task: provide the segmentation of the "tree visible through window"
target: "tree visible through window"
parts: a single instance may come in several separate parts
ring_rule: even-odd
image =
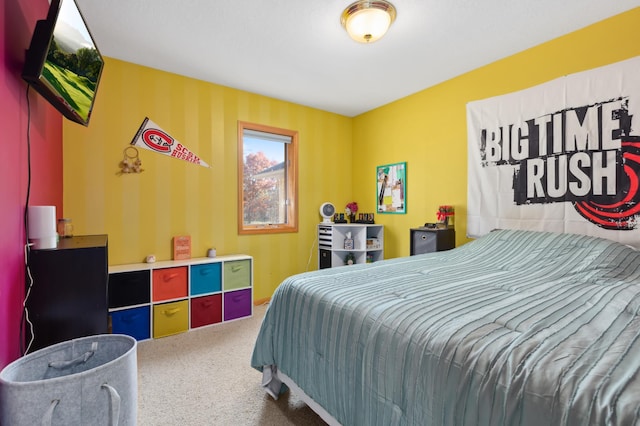
[[[297,132],[263,125],[239,122],[238,129],[238,174],[239,178],[238,215],[238,228],[240,234],[281,232],[297,232]]]
[[[284,160],[278,162],[267,157],[261,150],[256,153],[251,153],[245,156],[244,165],[243,192],[244,190],[244,210],[243,214],[244,222],[250,224],[261,224],[280,223],[284,219],[279,216],[279,210],[280,201],[278,195],[284,183],[282,180],[275,177],[264,176],[265,174],[272,175],[275,169],[283,170]],[[245,148],[247,145],[247,138],[245,137]]]

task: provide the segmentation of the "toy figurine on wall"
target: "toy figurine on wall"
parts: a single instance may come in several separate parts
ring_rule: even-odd
[[[119,163],[120,170],[118,174],[140,173],[144,170],[141,167],[142,163],[139,157],[138,149],[132,146],[128,146],[128,147],[124,149],[124,156],[123,160]]]

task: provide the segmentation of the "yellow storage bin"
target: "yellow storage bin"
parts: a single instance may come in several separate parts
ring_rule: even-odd
[[[153,337],[156,338],[175,334],[187,331],[189,327],[189,308],[188,300],[153,305]]]
[[[251,264],[250,260],[240,260],[236,261],[224,262],[224,289],[225,291],[249,287],[251,286]]]

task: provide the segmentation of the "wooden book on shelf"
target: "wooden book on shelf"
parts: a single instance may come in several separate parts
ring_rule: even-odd
[[[173,259],[178,260],[191,259],[191,236],[175,236],[173,239]]]

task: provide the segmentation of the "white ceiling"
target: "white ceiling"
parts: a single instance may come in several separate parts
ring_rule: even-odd
[[[383,39],[367,46],[351,40],[341,26],[339,16],[351,0],[76,0],[103,55],[121,60],[348,116],[354,116],[427,88],[466,72],[640,5],[639,0],[391,0],[397,10],[397,19]]]

